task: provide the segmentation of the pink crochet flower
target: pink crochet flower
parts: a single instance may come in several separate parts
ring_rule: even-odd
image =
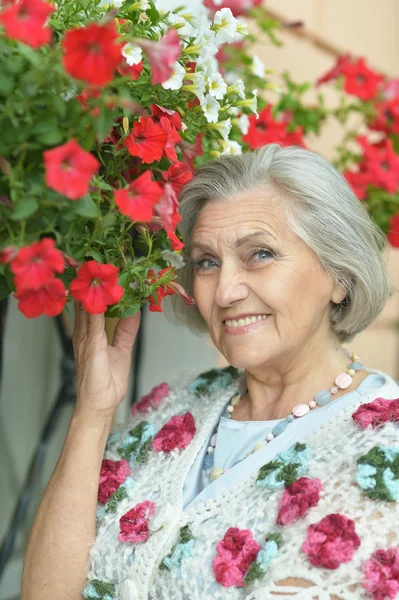
[[[399,422],[399,398],[392,400],[377,398],[373,402],[361,405],[352,416],[353,420],[363,429],[365,429],[370,425],[375,428],[384,423],[389,422]]]
[[[329,569],[336,569],[341,564],[350,561],[353,557],[355,550],[359,547],[361,542],[359,537],[355,531],[355,525],[354,521],[341,514],[329,514],[318,523],[309,526],[307,530],[307,538],[303,544],[302,548],[308,556],[310,561],[314,566],[323,567]]]
[[[281,499],[277,519],[277,524],[282,525],[287,525],[306,515],[310,507],[316,506],[319,501],[322,485],[319,479],[311,479],[306,477],[303,477],[293,482],[285,491]]]
[[[215,575],[217,582],[226,587],[236,586],[241,588],[244,584],[244,577],[250,565],[256,558],[261,546],[253,538],[252,532],[247,529],[241,530],[235,527],[230,527],[227,531],[224,537],[218,544],[216,548],[217,554],[212,563],[213,571]]]
[[[378,550],[372,554],[371,558],[364,563],[362,568],[364,576],[362,584],[365,589],[370,593],[373,600],[379,600],[392,599],[396,598],[399,593],[399,548],[389,548],[386,550]]]
[[[156,452],[170,452],[176,448],[181,449],[185,448],[191,441],[196,431],[194,419],[191,413],[188,412],[180,416],[179,415],[171,417],[169,421],[165,424],[155,436],[152,442],[152,446]]]
[[[107,459],[103,459],[100,474],[98,494],[98,501],[102,503],[107,502],[111,495],[115,492],[131,473],[129,465],[126,460],[115,461]]]
[[[138,543],[142,543],[146,542],[149,536],[149,522],[155,511],[155,503],[151,501],[142,501],[120,518],[120,529],[119,540],[125,542]]]
[[[164,398],[169,394],[169,387],[167,383],[162,383],[153,388],[148,394],[143,396],[138,403],[133,404],[131,411],[131,415],[135,415],[140,412],[145,414],[151,408],[156,409]]]

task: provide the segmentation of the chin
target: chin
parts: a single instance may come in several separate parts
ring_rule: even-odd
[[[235,352],[223,353],[224,356],[229,363],[229,364],[238,369],[251,370],[255,369],[266,363],[271,358],[267,356],[263,356],[259,353],[254,353],[253,351],[248,354],[244,352]]]

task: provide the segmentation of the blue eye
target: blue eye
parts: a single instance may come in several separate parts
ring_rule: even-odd
[[[258,255],[263,255],[261,254],[265,255],[263,257],[261,256],[260,259],[260,260],[264,260],[266,258],[270,258],[274,255],[272,251],[265,249],[258,249],[252,254],[252,258]]]
[[[216,263],[210,259],[204,258],[204,259],[193,261],[194,265],[194,269],[197,270],[202,269],[207,270],[209,270],[213,267],[208,267],[203,263],[212,263],[212,265],[216,265]]]

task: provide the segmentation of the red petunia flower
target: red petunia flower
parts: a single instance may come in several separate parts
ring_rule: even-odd
[[[61,280],[54,277],[44,285],[38,289],[24,289],[13,295],[18,301],[18,309],[28,318],[35,318],[43,314],[49,317],[57,316],[62,312],[67,300],[67,293],[64,284]]]
[[[194,437],[196,430],[194,419],[191,413],[189,411],[183,415],[178,415],[171,417],[155,436],[152,441],[152,447],[157,452],[165,452],[169,453],[173,450],[182,449],[186,448]]]
[[[92,85],[103,86],[112,80],[114,73],[122,58],[121,46],[118,42],[118,35],[114,21],[111,21],[102,25],[92,23],[84,27],[75,28],[66,32],[63,42],[64,56],[63,62],[65,70],[74,77]]]
[[[311,479],[306,477],[303,477],[293,482],[285,491],[281,499],[277,519],[277,524],[282,525],[286,525],[292,523],[307,514],[310,507],[314,507],[318,504],[320,496],[320,492],[322,485],[319,479]]]
[[[369,69],[364,58],[359,58],[356,62],[346,61],[341,68],[341,73],[345,76],[344,89],[347,93],[352,94],[364,101],[371,100],[376,96],[380,85],[384,78],[385,77]]]
[[[307,538],[301,547],[307,555],[311,563],[315,566],[330,569],[336,569],[343,563],[350,561],[361,542],[359,537],[355,531],[355,522],[342,514],[329,514],[318,523],[309,526],[307,530]]]
[[[117,69],[119,74],[123,76],[127,76],[133,81],[134,81],[138,80],[142,72],[143,68],[143,63],[141,62],[137,64],[133,65],[128,65],[125,61],[125,63],[120,64]]]
[[[54,7],[47,2],[40,0],[19,0],[3,10],[0,15],[0,22],[4,27],[6,35],[11,38],[18,40],[34,48],[39,47],[50,42],[52,33],[50,28],[46,26],[46,22],[50,14],[54,11]]]
[[[16,288],[18,293],[27,290],[38,290],[49,283],[54,277],[55,273],[62,273],[64,270],[64,259],[61,252],[55,246],[55,241],[51,238],[43,238],[43,239],[28,246],[21,248],[17,256],[12,261],[10,267],[14,277]]]
[[[376,115],[373,121],[369,124],[369,128],[374,130],[383,131],[388,135],[393,134],[399,134],[399,95],[398,97],[375,104]]]
[[[149,411],[149,409],[156,409],[159,405],[163,399],[167,397],[169,393],[169,387],[167,383],[161,383],[160,385],[156,386],[147,394],[142,397],[139,402],[133,404],[131,411],[131,415],[135,415],[138,413],[145,413]]]
[[[361,429],[365,429],[371,425],[372,428],[376,428],[388,422],[399,423],[399,398],[391,400],[381,398],[377,398],[369,403],[363,404],[353,413],[352,418]]]
[[[182,123],[180,115],[177,111],[171,110],[156,104],[151,104],[150,108],[154,122],[159,124],[162,117],[166,117],[170,122],[173,127],[178,130],[181,130],[182,126]]]
[[[119,190],[115,190],[114,194],[115,202],[121,212],[129,217],[133,220],[142,221],[150,221],[153,216],[153,207],[161,199],[163,192],[162,187],[156,182],[152,180],[152,175],[151,171],[146,171],[141,175],[132,181],[127,188]]]
[[[342,69],[344,65],[351,61],[351,55],[348,53],[344,55],[339,57],[338,58],[336,64],[325,74],[319,78],[316,82],[316,87],[324,83],[327,83],[337,78],[342,75]]]
[[[192,144],[188,142],[183,141],[180,145],[183,155],[183,161],[192,171],[194,168],[194,158],[198,156],[203,156],[202,140],[205,134],[201,133],[196,138],[195,142]]]
[[[224,0],[216,2],[213,0],[204,0],[204,4],[207,8],[211,10],[212,14],[219,10],[223,8],[230,8],[230,9],[235,17],[246,14],[252,9],[262,4],[262,0]]]
[[[120,532],[118,537],[120,541],[134,543],[145,543],[150,535],[149,530],[149,523],[151,518],[155,512],[155,503],[152,501],[145,501],[138,504],[120,518]]]
[[[369,592],[373,600],[377,600],[396,599],[399,593],[399,548],[389,548],[386,550],[380,549],[375,551],[372,555],[370,559],[363,564],[362,569],[364,577],[362,584],[363,588]]]
[[[98,115],[100,111],[99,107],[92,108],[90,102],[93,98],[97,98],[101,96],[101,91],[96,88],[88,88],[84,90],[80,94],[76,96],[76,100],[80,103],[84,110],[89,111],[94,116]]]
[[[399,78],[395,78],[397,79],[391,79],[385,80],[382,91],[383,97],[387,100],[391,100],[395,98],[399,97]]]
[[[144,50],[151,65],[152,77],[151,81],[153,85],[160,84],[166,81],[172,74],[174,65],[180,56],[181,48],[179,35],[175,29],[170,29],[163,38],[156,42],[151,41],[147,39],[140,38],[137,42]]]
[[[125,460],[115,461],[107,459],[103,459],[100,473],[98,493],[98,501],[102,503],[106,503],[115,491],[126,481],[127,477],[131,474],[131,470],[127,461]]]
[[[387,236],[390,243],[393,247],[399,248],[399,211],[397,214],[390,219],[390,229]]]
[[[170,182],[177,195],[187,182],[188,183],[193,177],[193,172],[184,162],[178,162],[170,166],[168,170],[164,172],[164,176],[165,180]]]
[[[225,534],[222,540],[218,543],[216,548],[217,554],[212,562],[212,566],[216,581],[225,587],[230,587],[235,586],[240,587],[244,587],[244,577],[251,563],[255,561],[261,546],[253,538],[252,532],[248,529],[240,529],[236,527],[230,527]]]
[[[289,120],[276,120],[273,116],[271,103],[260,112],[258,120],[254,114],[249,117],[249,128],[247,133],[243,137],[243,141],[248,144],[251,149],[256,149],[266,144],[273,143],[278,143],[284,146],[297,145],[304,146],[304,142],[302,138],[303,130],[301,127],[292,132],[288,132]]]
[[[164,154],[168,159],[174,163],[178,161],[175,147],[178,143],[182,141],[181,137],[174,126],[172,125],[170,120],[166,117],[161,117],[160,121],[160,125],[163,130],[167,135],[167,139],[166,144],[164,150]]]
[[[92,314],[98,314],[103,313],[107,310],[107,306],[112,305],[120,301],[124,293],[123,287],[118,284],[118,268],[109,264],[100,264],[93,259],[82,264],[77,272],[77,277],[71,281],[69,291],[73,298],[81,302],[85,310]]]
[[[0,264],[7,264],[13,260],[17,256],[19,251],[17,247],[15,246],[7,246],[0,251]]]
[[[149,117],[142,117],[140,120],[135,122],[132,130],[125,140],[124,143],[129,152],[133,156],[137,156],[141,158],[142,162],[147,163],[151,163],[155,161],[159,161],[162,157],[168,138],[168,134]]]
[[[169,285],[162,285],[150,296],[149,301],[149,308],[150,312],[162,312],[162,302],[163,298],[175,294],[174,290],[171,288],[169,283]],[[154,283],[162,277],[166,271],[171,270],[171,266],[159,271],[159,272],[156,276],[151,269],[148,273],[149,278],[150,282]]]
[[[51,188],[72,200],[76,200],[82,197],[88,193],[90,180],[98,169],[100,165],[99,161],[91,154],[82,149],[76,139],[72,139],[65,144],[43,152],[44,162],[46,171],[45,176],[46,184]]]
[[[154,207],[157,215],[161,218],[163,227],[167,233],[174,233],[177,225],[181,221],[182,217],[178,211],[179,206],[176,194],[171,184],[169,183],[165,183],[162,196],[159,202]]]

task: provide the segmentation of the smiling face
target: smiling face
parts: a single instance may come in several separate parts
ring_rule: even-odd
[[[224,201],[209,203],[201,210],[193,231],[190,253],[194,268],[194,295],[200,312],[207,324],[213,342],[232,366],[251,370],[263,365],[289,365],[309,348],[316,348],[328,338],[335,337],[330,326],[331,301],[338,303],[344,299],[345,292],[321,266],[314,252],[290,229],[284,210],[284,201],[271,191],[253,190],[243,195]]]

